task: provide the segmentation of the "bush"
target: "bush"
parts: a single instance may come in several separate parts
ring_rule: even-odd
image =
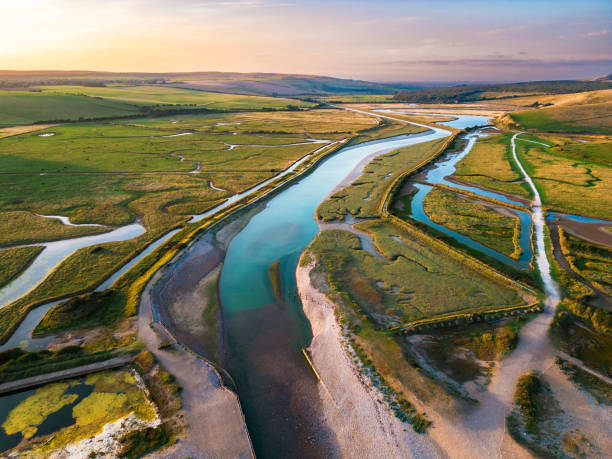
[[[514,398],[515,403],[517,404],[521,413],[525,419],[527,428],[530,432],[534,430],[538,414],[538,396],[542,390],[542,384],[538,376],[533,373],[529,373],[520,377],[517,383]]]

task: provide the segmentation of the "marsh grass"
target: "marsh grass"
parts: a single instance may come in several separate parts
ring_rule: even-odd
[[[334,220],[341,220],[349,214],[361,218],[372,218],[380,215],[381,200],[385,198],[389,187],[397,177],[401,175],[405,170],[420,163],[429,156],[436,154],[438,150],[444,143],[446,139],[439,139],[432,141],[401,148],[384,155],[374,158],[364,169],[363,174],[350,185],[334,193],[330,198],[319,205],[316,212],[317,218],[327,221]]]
[[[528,188],[519,181],[523,178],[517,170],[511,157],[510,141],[511,133],[503,133],[479,140],[468,155],[457,164],[457,169],[454,176],[464,182],[523,197],[530,198],[530,192]]]
[[[15,278],[27,268],[44,248],[41,246],[29,246],[25,247],[11,248],[0,250],[0,287],[5,285]]]
[[[519,217],[505,215],[487,206],[441,188],[435,187],[426,196],[423,203],[424,210],[431,220],[452,230],[465,235],[484,245],[494,249],[515,259],[520,257],[521,249],[518,243],[521,228]]]
[[[612,250],[606,247],[597,245],[571,235],[560,228],[559,232],[561,247],[567,260],[572,268],[577,271],[580,275],[592,282],[594,286],[608,295],[612,295],[612,261]]]

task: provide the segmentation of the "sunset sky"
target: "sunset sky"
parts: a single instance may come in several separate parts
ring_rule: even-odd
[[[612,72],[612,2],[608,0],[556,1],[529,0],[497,1],[378,1],[218,0],[0,0],[0,69],[51,69],[170,72],[217,70],[221,71],[302,73],[385,81],[507,81],[590,77]]]

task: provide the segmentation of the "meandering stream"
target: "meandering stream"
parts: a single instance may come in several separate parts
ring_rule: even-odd
[[[255,451],[261,457],[323,457],[334,453],[333,435],[320,426],[325,426],[319,408],[317,382],[301,353],[301,348],[311,341],[311,331],[296,293],[295,272],[299,256],[319,231],[313,214],[319,203],[365,158],[371,158],[399,147],[429,141],[449,135],[448,131],[436,128],[424,134],[391,138],[342,149],[321,164],[310,174],[267,201],[264,209],[253,217],[229,245],[220,280],[220,293],[227,335],[228,352],[226,366],[236,383]],[[283,295],[283,302],[276,301],[268,276],[268,267],[279,260]],[[487,119],[482,117],[476,123],[483,124]]]

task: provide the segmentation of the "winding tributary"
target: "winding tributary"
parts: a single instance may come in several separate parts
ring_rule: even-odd
[[[471,192],[477,195],[495,199],[502,202],[521,206],[524,204],[513,200],[502,194],[471,186],[464,185],[448,181],[446,177],[452,175],[456,170],[456,166],[472,149],[481,133],[477,132],[467,135],[468,142],[462,151],[447,158],[438,161],[432,164],[425,174],[425,184],[417,183],[413,185],[417,191],[411,200],[411,213],[413,218],[453,238],[463,244],[513,267],[520,269],[528,269],[533,256],[531,241],[531,216],[526,210],[522,211],[515,208],[508,209],[520,219],[521,229],[520,227],[519,243],[522,249],[520,258],[516,260],[476,241],[465,235],[458,233],[432,221],[424,211],[423,202],[426,196],[431,190],[433,184],[440,184]]]

